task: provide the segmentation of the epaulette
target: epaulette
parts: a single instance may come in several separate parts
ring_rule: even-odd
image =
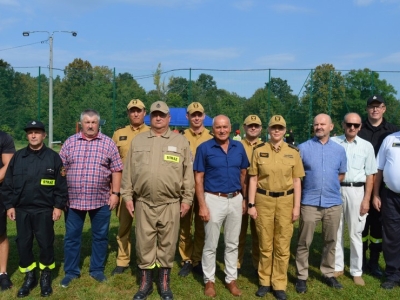
[[[115,131],[117,131],[126,127],[127,126],[120,126],[122,127],[118,127]]]
[[[261,147],[265,145],[265,142],[262,143],[257,145],[252,149],[255,150],[257,148]]]
[[[213,132],[209,131],[209,133],[213,138],[214,136]]]
[[[295,146],[291,144],[288,144],[289,147],[299,152],[299,149]]]

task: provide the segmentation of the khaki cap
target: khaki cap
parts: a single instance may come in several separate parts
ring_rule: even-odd
[[[141,100],[137,99],[133,99],[128,103],[127,108],[128,110],[134,107],[136,107],[140,109],[145,109],[145,106]]]
[[[193,102],[188,106],[187,111],[187,113],[191,114],[195,112],[199,112],[204,113],[204,109],[201,103],[197,102]]]
[[[157,101],[153,103],[150,108],[150,113],[154,112],[155,111],[159,111],[166,114],[169,113],[169,108],[165,102],[161,101]]]
[[[243,124],[246,125],[255,124],[262,125],[262,123],[260,119],[257,115],[250,115],[245,119]]]
[[[286,123],[284,118],[280,115],[275,115],[273,116],[272,116],[269,122],[268,127],[271,127],[276,125],[280,125],[286,128]]]

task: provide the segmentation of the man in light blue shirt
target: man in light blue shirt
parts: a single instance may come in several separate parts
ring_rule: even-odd
[[[348,170],[344,181],[340,183],[341,187],[341,194],[343,202],[343,211],[339,227],[337,239],[335,259],[335,277],[343,275],[344,267],[344,250],[343,246],[344,220],[347,224],[350,238],[350,272],[356,285],[364,286],[365,282],[362,278],[363,249],[362,234],[368,213],[371,194],[373,186],[373,179],[374,175],[377,171],[374,149],[371,143],[357,136],[361,128],[361,117],[356,113],[349,113],[345,115],[342,124],[345,134],[337,137],[333,137],[332,140],[340,145],[345,149],[347,157],[347,166]]]
[[[321,220],[323,229],[322,234],[324,245],[321,262],[320,269],[324,277],[324,281],[329,286],[338,289],[343,289],[342,285],[338,282],[334,276],[335,264],[335,251],[337,236],[337,231],[339,226],[342,209],[342,201],[340,193],[340,182],[344,179],[347,168],[347,160],[344,148],[330,140],[330,133],[334,126],[329,115],[323,114],[319,114],[314,119],[313,125],[314,129],[315,137],[299,145],[299,148],[303,163],[305,172],[303,183],[299,229],[299,236],[296,257],[297,276],[296,289],[297,293],[305,293],[307,290],[306,282],[308,277],[308,259],[310,246],[312,242],[316,224]]]

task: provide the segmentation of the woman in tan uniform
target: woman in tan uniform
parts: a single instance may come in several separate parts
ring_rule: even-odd
[[[300,210],[301,184],[299,179],[305,175],[299,152],[297,148],[284,142],[283,138],[286,132],[286,122],[282,116],[276,115],[269,120],[268,131],[271,138],[268,142],[257,146],[254,150],[251,165],[248,173],[250,177],[248,194],[249,198],[248,213],[255,221],[260,247],[260,259],[258,269],[260,286],[255,295],[261,297],[272,291],[276,299],[286,299],[287,275],[288,264],[290,255],[290,243],[293,232],[293,222],[299,218]]]

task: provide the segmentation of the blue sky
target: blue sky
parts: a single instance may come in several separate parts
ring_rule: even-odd
[[[117,73],[128,72],[136,76],[151,74],[161,62],[163,70],[186,68],[237,69],[311,69],[323,63],[332,63],[337,70],[344,70],[368,68],[379,71],[400,71],[400,0],[299,0],[293,1],[269,0],[58,0],[0,0],[0,58],[6,61],[18,71],[23,67],[48,66],[49,54],[49,44],[39,42],[47,39],[47,33],[35,33],[23,38],[22,32],[40,30],[51,32],[61,30],[78,32],[77,38],[65,33],[54,33],[54,68],[62,69],[75,58],[87,60],[94,66],[105,66],[116,69]],[[273,72],[274,77],[288,77],[296,94],[306,78],[308,72],[287,72]],[[242,75],[242,77],[214,75],[221,87],[228,82],[247,82],[251,87],[252,75]],[[400,73],[391,75],[390,81],[400,82]],[[151,88],[151,82],[142,82],[146,89]],[[186,71],[172,75],[187,77]],[[191,78],[196,80],[198,73],[194,73]],[[241,91],[247,96],[247,87]],[[30,73],[35,73],[36,69],[30,69]]]

